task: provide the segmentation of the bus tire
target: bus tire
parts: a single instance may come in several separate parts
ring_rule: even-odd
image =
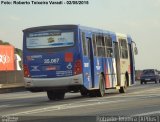
[[[51,100],[60,100],[64,99],[65,93],[66,92],[61,92],[51,91],[47,91],[47,95],[50,101]]]
[[[64,99],[65,95],[65,92],[56,92],[56,96],[57,100],[61,100]]]
[[[100,75],[99,88],[97,91],[97,97],[103,97],[105,94],[105,80],[103,76],[104,75]]]
[[[124,85],[123,87],[120,87],[119,92],[122,93],[126,93],[126,89]]]
[[[126,78],[124,86],[120,87],[119,92],[120,93],[126,93],[127,89],[127,78]]]
[[[56,100],[56,95],[54,91],[47,91],[47,95],[50,101],[51,100]]]
[[[96,97],[97,95],[97,91],[95,90],[90,90],[89,92],[89,96],[92,97]]]
[[[81,91],[80,89],[81,96],[87,96],[88,95],[88,91],[84,89],[82,89]]]

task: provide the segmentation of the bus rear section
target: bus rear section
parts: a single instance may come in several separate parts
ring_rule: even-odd
[[[83,85],[82,70],[82,65],[78,37],[77,35],[78,31],[77,26],[48,26],[50,27],[45,27],[31,28],[24,30],[24,37],[23,48],[24,52],[23,57],[24,71],[25,87],[32,92],[47,91],[48,98],[51,100],[59,99],[63,99],[65,94],[65,92],[72,91],[74,92],[79,90],[82,85]]]

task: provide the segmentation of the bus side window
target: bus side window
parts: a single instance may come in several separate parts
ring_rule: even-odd
[[[105,50],[104,37],[100,35],[98,35],[96,36],[96,40],[97,44],[96,42],[97,48],[98,56],[103,57],[105,57]]]
[[[106,49],[107,57],[112,57],[113,55],[113,51],[112,42],[112,38],[109,36],[105,36],[105,43]]]
[[[86,37],[84,32],[82,32],[81,35],[83,47],[83,55],[87,56],[86,41]]]
[[[88,38],[87,36],[86,41],[87,39],[87,43],[88,49],[87,47],[88,53],[88,58],[90,59],[91,58],[90,55],[91,51],[90,53],[91,49],[90,50],[91,46],[90,48],[91,44],[90,46],[91,38]]]
[[[119,39],[120,45],[121,58],[124,59],[128,59],[128,51],[126,39]]]
[[[94,52],[94,56],[97,56],[97,52],[96,43],[96,35],[94,33],[92,36],[93,44]]]

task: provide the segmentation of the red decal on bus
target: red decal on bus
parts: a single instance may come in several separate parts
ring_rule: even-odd
[[[73,53],[67,52],[69,53],[65,53],[65,62],[73,62]]]

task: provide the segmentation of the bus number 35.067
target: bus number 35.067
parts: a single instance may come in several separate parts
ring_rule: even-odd
[[[44,64],[51,64],[49,63],[53,64],[57,64],[59,62],[59,58],[54,58],[56,59],[44,59]]]

